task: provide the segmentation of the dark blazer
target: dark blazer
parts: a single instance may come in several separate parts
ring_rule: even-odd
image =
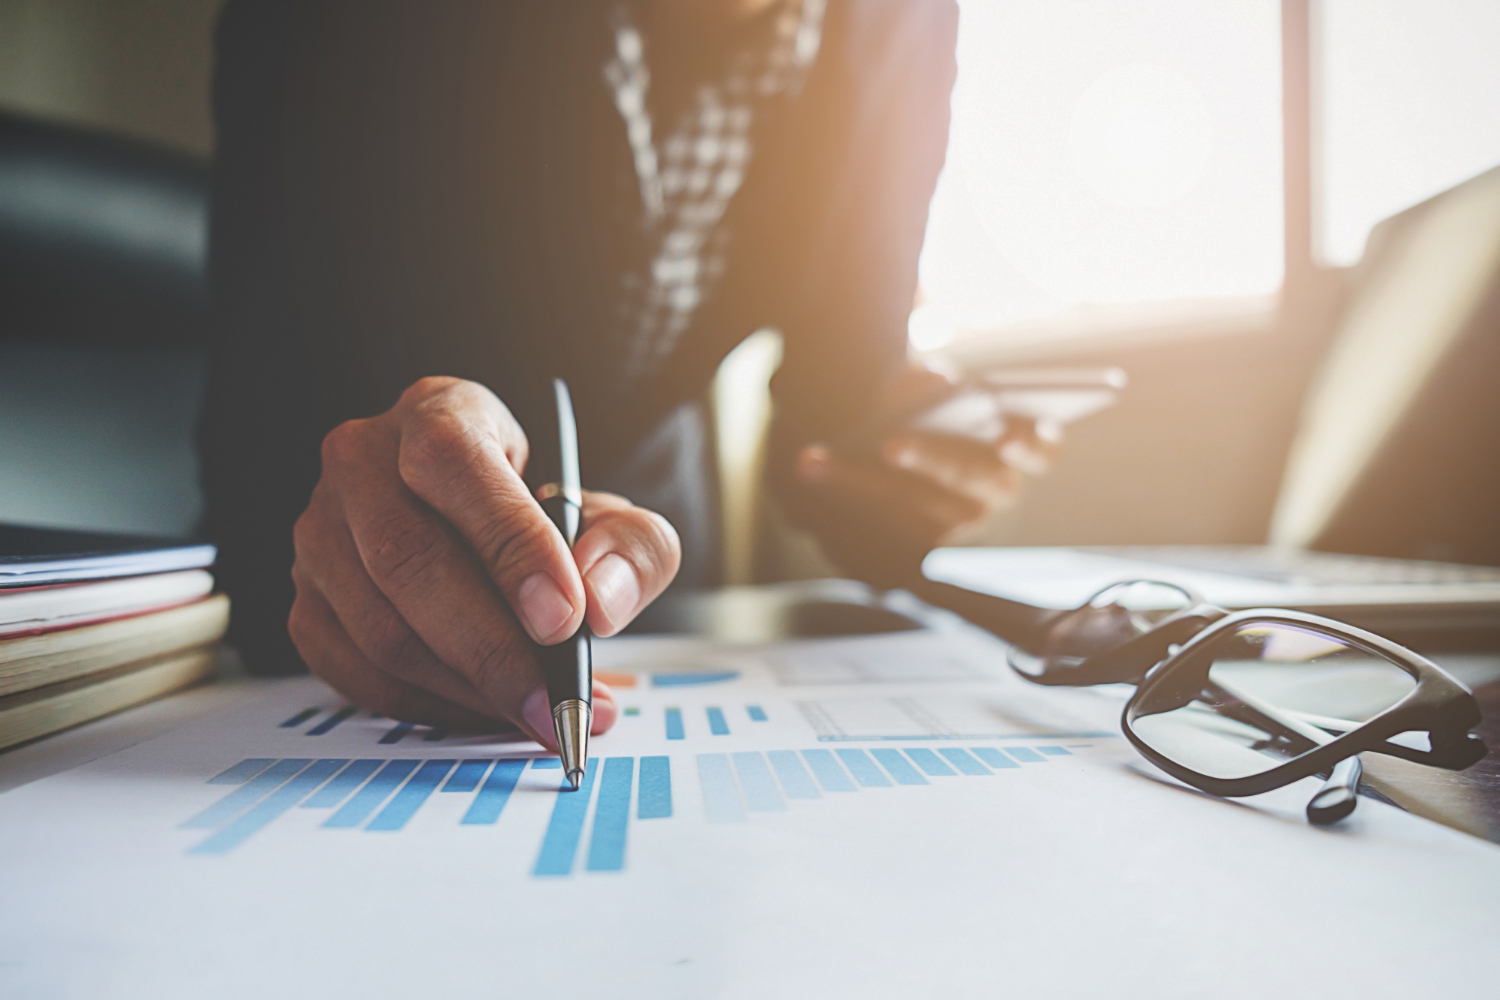
[[[261,671],[300,669],[285,637],[292,527],[318,477],[319,441],[339,421],[383,412],[418,377],[444,373],[485,382],[530,427],[548,374],[562,374],[574,384],[587,485],[631,489],[634,499],[661,507],[683,532],[689,577],[711,580],[713,531],[693,522],[712,508],[702,428],[690,415],[722,357],[749,333],[769,325],[785,334],[785,362],[775,384],[780,462],[799,443],[826,437],[855,422],[902,356],[927,209],[945,149],[957,16],[951,0],[833,0],[826,14],[819,56],[802,90],[767,117],[742,186],[724,220],[732,236],[724,279],[661,368],[626,382],[608,347],[621,272],[643,252],[618,215],[641,210],[625,133],[602,74],[610,44],[608,3],[403,0],[231,0],[220,23],[213,99],[218,133],[211,208],[210,283],[214,327],[208,394],[200,432],[209,537],[221,545],[220,580],[236,601],[234,638]]]

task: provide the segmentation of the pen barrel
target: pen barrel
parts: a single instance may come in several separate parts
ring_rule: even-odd
[[[577,506],[561,495],[554,495],[540,501],[542,507],[549,519],[557,528],[570,548],[575,544],[581,522],[581,512]]]
[[[555,706],[566,700],[579,700],[591,705],[592,675],[591,636],[587,625],[583,625],[574,636],[557,644],[539,648],[538,653],[548,690],[550,704]]]

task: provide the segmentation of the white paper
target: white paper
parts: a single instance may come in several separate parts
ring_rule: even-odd
[[[1494,927],[1500,926],[1500,850],[1369,800],[1334,830],[1310,828],[1301,816],[1312,782],[1251,801],[1220,801],[1166,780],[1117,736],[1117,694],[1037,688],[1007,675],[999,643],[962,630],[733,649],[690,640],[612,640],[598,644],[597,669],[638,674],[636,686],[619,688],[621,707],[638,710],[592,746],[597,777],[568,875],[536,875],[560,795],[557,770],[525,768],[494,824],[463,824],[483,793],[433,791],[400,830],[365,829],[407,791],[390,796],[357,827],[322,827],[341,808],[291,808],[222,853],[194,853],[237,821],[182,827],[245,786],[209,782],[246,759],[464,761],[543,756],[533,744],[472,737],[438,739],[420,726],[388,744],[394,723],[359,713],[314,737],[344,702],[312,679],[276,683],[224,713],[0,796],[0,996],[7,997],[568,997],[1124,997],[1479,996],[1492,992]],[[942,751],[964,750],[1039,758],[986,774],[923,775],[926,784],[861,787],[842,763],[844,792],[814,778],[819,751]],[[590,870],[599,815],[610,758],[631,758],[632,788],[620,871]],[[640,818],[642,757],[670,758],[671,816]],[[667,709],[679,710],[683,738],[668,740]],[[906,679],[920,663],[935,664],[931,681]]]

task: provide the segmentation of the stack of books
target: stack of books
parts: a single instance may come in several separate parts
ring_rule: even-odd
[[[214,546],[111,535],[0,525],[0,748],[12,746],[125,708],[195,683],[211,674],[229,617],[229,599],[213,593]]]

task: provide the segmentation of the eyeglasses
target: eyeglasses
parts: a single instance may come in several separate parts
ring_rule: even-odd
[[[1156,581],[1133,580],[1107,587],[1078,608],[1050,615],[1027,647],[1012,646],[1009,663],[1024,678],[1038,684],[1075,686],[1123,683],[1138,685],[1123,710],[1122,725],[1126,737],[1152,763],[1174,777],[1214,795],[1253,796],[1317,774],[1327,779],[1306,809],[1309,821],[1326,825],[1353,811],[1361,772],[1358,753],[1374,752],[1459,771],[1484,758],[1488,748],[1470,729],[1481,721],[1478,704],[1466,687],[1420,655],[1375,634],[1330,619],[1288,610],[1257,609],[1233,613],[1206,603],[1186,588]]]

